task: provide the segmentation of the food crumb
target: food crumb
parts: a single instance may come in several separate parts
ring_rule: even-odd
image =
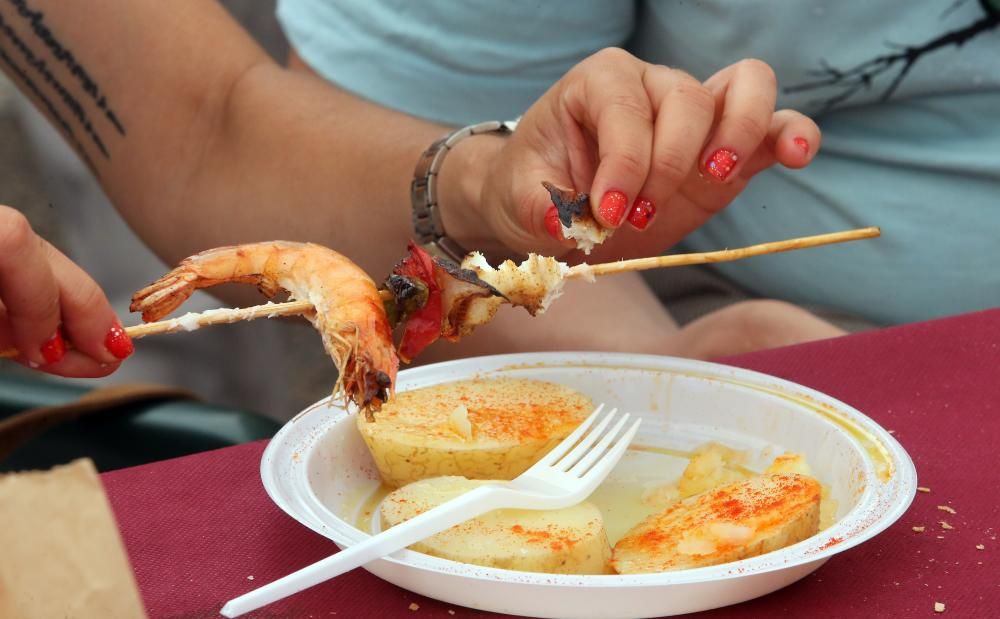
[[[416,603],[411,603],[408,608],[412,611],[416,611],[420,608],[418,604]]]
[[[943,613],[945,610],[945,604],[940,602],[935,602],[934,605],[934,611],[937,613]]]
[[[923,526],[913,526],[912,529],[914,532],[921,533],[925,531],[925,527]]]
[[[450,609],[447,611],[449,615],[455,615],[455,611]]]
[[[930,488],[928,487],[918,486],[917,489],[918,492],[926,493],[930,493]]]
[[[945,521],[940,521],[940,525],[942,529],[947,530],[952,530],[955,528],[947,522]]]
[[[946,512],[950,514],[956,514],[957,512],[952,507],[945,505],[938,505],[937,508],[938,510]]]
[[[248,575],[247,578],[247,580],[252,581],[254,580],[254,576],[252,575]]]
[[[985,550],[985,546],[982,544],[977,544],[976,547],[977,550]]]

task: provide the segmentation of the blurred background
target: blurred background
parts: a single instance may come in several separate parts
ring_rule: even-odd
[[[86,269],[107,292],[125,326],[140,323],[140,318],[127,312],[131,294],[170,270],[135,237],[105,197],[97,183],[55,130],[22,98],[13,85],[0,74],[0,202],[24,212],[40,234]],[[135,354],[114,375],[100,381],[106,383],[138,382],[171,385],[190,389],[207,402],[259,412],[276,419],[287,419],[311,403],[329,394],[336,379],[335,369],[311,326],[303,319],[267,320],[208,328],[194,333],[154,336],[137,342]],[[222,3],[280,63],[284,63],[288,47],[274,14],[274,2],[241,2],[231,0]],[[198,292],[179,312],[202,310],[220,306],[219,301]],[[15,364],[4,363],[0,372],[27,372]],[[69,381],[93,387],[97,381]]]

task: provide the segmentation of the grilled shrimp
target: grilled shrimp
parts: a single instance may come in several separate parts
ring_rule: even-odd
[[[133,295],[130,311],[142,312],[143,321],[156,321],[179,307],[196,289],[226,283],[253,283],[265,296],[272,297],[283,289],[294,299],[311,302],[316,310],[306,316],[322,336],[324,346],[340,373],[333,393],[342,394],[359,406],[369,418],[391,394],[399,363],[392,339],[392,332],[377,288],[368,275],[348,258],[321,245],[281,241],[213,248],[185,259],[173,270],[152,284]]]

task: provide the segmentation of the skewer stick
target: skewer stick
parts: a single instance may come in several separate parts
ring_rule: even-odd
[[[659,268],[732,261],[750,257],[877,237],[881,234],[877,226],[766,243],[741,248],[699,253],[669,255],[590,265],[582,264],[569,268],[566,279],[583,278]],[[268,317],[302,315],[315,310],[311,303],[302,301],[275,303],[243,308],[224,308],[208,310],[201,313],[192,313],[176,318],[126,327],[125,332],[133,339],[159,334],[193,330],[200,327]],[[19,352],[15,349],[0,350],[0,358],[16,357]],[[383,299],[388,291],[380,290]]]
[[[581,264],[570,268],[565,278],[574,278],[606,275],[625,272],[646,270],[660,268],[732,261],[760,255],[783,252],[876,237],[880,237],[880,229],[876,227],[863,228],[759,244],[746,247],[708,252],[670,255],[650,257],[591,265]]]
[[[271,317],[301,315],[313,311],[313,304],[305,301],[291,301],[293,302],[273,303],[243,308],[223,308],[207,310],[200,313],[190,313],[180,317],[132,326],[125,328],[125,332],[133,339],[159,334],[194,330],[200,327]]]
[[[301,301],[273,303],[243,308],[224,308],[207,310],[200,313],[191,313],[176,318],[130,326],[124,329],[129,337],[136,339],[152,335],[194,330],[200,327],[250,320],[267,317],[302,315],[314,310],[312,303]],[[19,354],[16,348],[0,350],[0,358],[12,358]]]

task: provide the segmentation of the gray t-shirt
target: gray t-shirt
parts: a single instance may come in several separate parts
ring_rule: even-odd
[[[777,70],[781,92],[778,107],[794,107],[815,117],[824,131],[822,152],[807,170],[775,169],[761,173],[725,211],[683,241],[681,250],[704,251],[868,225],[882,226],[883,239],[753,259],[714,267],[755,294],[848,312],[878,323],[906,322],[1000,305],[1000,141],[1000,19],[997,0],[842,2],[818,0],[651,0],[633,3],[600,1],[376,0],[354,1],[282,0],[277,13],[292,44],[307,63],[332,82],[376,102],[426,118],[456,125],[518,116],[573,64],[605,46],[623,46],[646,60],[683,69],[702,79],[740,58],[759,57]]]

